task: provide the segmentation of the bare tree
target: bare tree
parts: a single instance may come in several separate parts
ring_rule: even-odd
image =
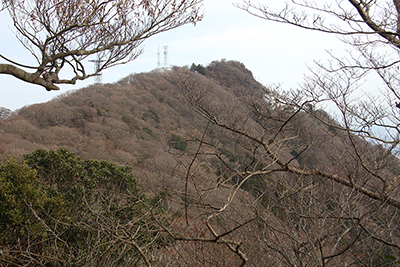
[[[5,120],[11,116],[12,115],[12,111],[6,108],[2,107],[0,107],[0,119]]]
[[[7,11],[13,22],[16,36],[22,44],[32,55],[36,61],[36,66],[13,61],[3,52],[0,57],[8,63],[0,65],[0,73],[12,75],[26,82],[40,85],[49,90],[59,90],[58,84],[75,84],[77,80],[82,80],[96,75],[104,69],[133,60],[142,53],[141,43],[153,35],[173,29],[189,23],[195,24],[202,19],[201,0],[154,0],[146,1],[108,0],[92,1],[70,0],[66,1],[22,0],[13,1],[5,0],[0,8],[3,13]],[[90,55],[98,56],[98,66],[94,72],[86,70],[85,61]]]
[[[317,63],[317,66],[307,78],[302,88],[285,93],[285,97],[278,97],[277,101],[304,110],[326,124],[345,133],[349,141],[349,147],[356,156],[359,166],[377,179],[379,186],[373,190],[368,189],[349,178],[334,176],[322,170],[304,171],[288,170],[295,173],[306,175],[318,174],[354,189],[373,199],[388,203],[396,208],[400,208],[400,203],[397,195],[392,195],[398,180],[397,174],[388,179],[377,173],[381,168],[384,161],[393,154],[398,155],[399,133],[399,94],[397,89],[399,82],[399,65],[398,54],[400,46],[399,37],[399,19],[400,1],[354,1],[294,1],[285,4],[281,10],[273,11],[268,6],[245,1],[237,6],[256,16],[267,20],[290,24],[306,29],[339,35],[343,41],[349,44],[355,49],[345,58],[339,58],[332,54],[332,60],[327,64]],[[339,115],[338,124],[333,124],[325,118],[312,113],[307,104],[318,105],[325,102],[329,102],[334,104]],[[382,153],[373,166],[369,165],[356,136],[362,139],[384,147],[387,151]],[[376,72],[383,82],[380,92],[374,91],[367,93],[363,82],[371,77],[371,72]],[[281,162],[283,168],[285,163]]]
[[[399,1],[306,1],[287,2],[279,11],[273,11],[266,5],[245,1],[237,6],[263,19],[290,24],[306,29],[339,35],[342,40],[354,48],[347,57],[340,58],[331,53],[332,59],[326,64],[319,62],[300,88],[286,91],[275,87],[241,88],[235,97],[222,94],[216,84],[205,83],[199,75],[182,71],[182,92],[195,110],[222,133],[218,139],[207,134],[193,138],[199,143],[199,150],[191,154],[192,160],[183,165],[186,172],[185,188],[182,192],[187,226],[196,218],[191,212],[202,206],[204,224],[215,239],[188,238],[179,240],[217,242],[229,236],[229,242],[239,244],[232,251],[238,255],[244,265],[256,250],[258,259],[263,255],[270,255],[268,266],[342,266],[346,265],[389,266],[396,264],[385,259],[385,255],[397,255],[400,249],[400,237],[398,229],[400,202],[399,181],[400,173],[398,156],[400,107],[398,90],[399,80]],[[199,183],[205,183],[206,178],[195,171],[196,162],[201,157],[209,158],[208,168],[214,176],[211,184],[202,188]],[[227,188],[226,199],[208,205],[206,195],[219,186]],[[377,74],[383,82],[379,91],[365,93],[364,81]],[[333,118],[321,109],[324,103],[334,104],[338,118]],[[223,144],[229,144],[241,153],[234,156]],[[245,230],[254,227],[256,221],[256,236]],[[254,194],[246,199],[243,189]]]
[[[176,188],[181,196],[186,228],[177,229],[178,234],[169,232],[175,240],[190,242],[206,242],[226,245],[240,260],[238,265],[271,266],[337,266],[362,264],[372,266],[388,263],[384,255],[397,255],[400,247],[400,236],[396,228],[399,219],[398,160],[390,150],[373,142],[335,120],[324,111],[315,107],[315,101],[302,91],[282,92],[279,88],[258,86],[250,86],[229,92],[202,76],[181,68],[178,72],[182,80],[181,90],[189,103],[208,123],[203,133],[198,133],[189,139],[198,144],[196,149],[189,150],[177,157],[180,166],[174,172],[176,176],[181,167],[184,186]],[[205,230],[200,236],[186,229],[203,224]],[[383,195],[384,183],[390,186],[387,195]],[[214,62],[208,67],[209,71],[221,62]]]
[[[380,143],[396,145],[398,141],[398,132],[397,125],[399,96],[397,86],[399,82],[398,77],[398,53],[400,46],[399,31],[400,19],[400,2],[396,0],[390,1],[349,1],[293,1],[285,4],[281,10],[274,11],[266,5],[252,3],[252,1],[245,1],[237,6],[255,16],[272,21],[294,25],[306,29],[335,34],[339,36],[344,42],[349,44],[355,49],[350,52],[348,57],[340,58],[332,54],[332,60],[327,64],[317,63],[317,67],[308,78],[301,90],[309,102],[314,104],[326,101],[330,101],[335,104],[340,112],[344,127],[350,131],[367,139]],[[383,82],[381,92],[374,91],[367,95],[364,91],[363,81],[372,77],[367,75],[374,71]],[[358,97],[361,101],[353,101]],[[379,131],[371,131],[373,127]]]

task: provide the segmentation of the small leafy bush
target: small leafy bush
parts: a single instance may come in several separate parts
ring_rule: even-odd
[[[235,153],[229,149],[224,147],[220,147],[219,149],[218,147],[218,151],[222,152],[220,153],[222,154],[228,159],[229,159],[230,162],[235,162],[237,161],[237,157]]]
[[[182,151],[186,151],[187,147],[187,143],[185,139],[179,135],[175,134],[172,134],[170,139],[169,142],[170,146],[178,150]]]

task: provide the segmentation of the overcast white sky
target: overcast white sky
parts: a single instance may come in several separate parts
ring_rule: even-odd
[[[189,25],[158,35],[146,41],[144,45],[145,51],[140,57],[131,63],[114,67],[103,72],[103,83],[112,83],[130,74],[150,71],[157,67],[157,51],[159,45],[162,53],[164,44],[169,46],[169,61],[170,65],[182,66],[194,63],[206,65],[215,60],[223,59],[240,61],[252,72],[255,78],[263,84],[282,83],[284,88],[296,87],[297,83],[301,83],[303,76],[307,71],[307,66],[313,66],[313,60],[328,59],[327,50],[342,52],[344,46],[333,36],[304,30],[286,25],[270,22],[254,17],[232,5],[232,0],[205,0],[205,7],[206,16],[197,26]],[[93,83],[93,78],[74,85],[62,85],[60,91],[47,92],[44,88],[26,83],[8,75],[0,75],[0,107],[4,107],[14,110],[27,105],[48,101],[59,94],[67,91],[81,88]],[[0,37],[0,53],[20,63],[29,63],[30,56],[16,39],[13,34],[11,25],[6,12],[0,12]],[[267,4],[267,0],[258,0]]]

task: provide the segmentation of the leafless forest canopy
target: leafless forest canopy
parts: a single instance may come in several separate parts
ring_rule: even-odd
[[[400,248],[399,215],[399,192],[396,178],[400,173],[399,159],[388,149],[347,131],[326,112],[310,104],[299,106],[295,103],[278,101],[279,91],[266,87],[255,81],[251,73],[242,63],[234,61],[213,61],[200,72],[196,68],[180,67],[127,76],[113,84],[94,85],[65,94],[49,102],[24,107],[13,113],[4,108],[0,110],[0,156],[6,161],[10,155],[18,160],[37,149],[54,150],[65,148],[83,159],[105,160],[121,166],[129,165],[143,193],[156,201],[152,203],[163,211],[163,220],[152,209],[142,217],[154,218],[152,230],[164,238],[163,245],[132,244],[118,231],[113,232],[102,224],[102,231],[110,231],[121,246],[132,246],[141,253],[130,256],[139,258],[138,265],[172,266],[299,266],[394,266]],[[25,262],[42,257],[20,244],[10,247],[3,244],[3,250],[13,255],[23,255]],[[47,230],[51,232],[55,225],[49,224]]]

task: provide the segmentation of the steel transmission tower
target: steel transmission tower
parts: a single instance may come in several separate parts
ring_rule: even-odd
[[[95,76],[94,77],[94,84],[101,84],[102,82],[102,73],[100,72],[98,73],[97,72],[99,71],[101,63],[105,61],[106,60],[102,60],[99,58],[95,60],[89,60],[89,62],[93,62],[94,64],[94,69],[95,73],[97,73]]]
[[[157,54],[158,58],[157,56],[157,68],[160,69],[161,68],[160,53],[160,47],[158,44],[158,49]]]
[[[165,71],[169,69],[168,51],[169,47],[168,45],[164,45],[163,48],[164,51],[163,52],[164,58],[162,63],[161,60],[161,56],[160,49],[160,45],[158,45],[157,56],[157,66],[158,70],[163,71]]]
[[[168,59],[168,47],[169,49],[168,45],[165,45],[163,46],[164,50],[164,68],[167,69],[168,67],[168,62],[169,64]]]

